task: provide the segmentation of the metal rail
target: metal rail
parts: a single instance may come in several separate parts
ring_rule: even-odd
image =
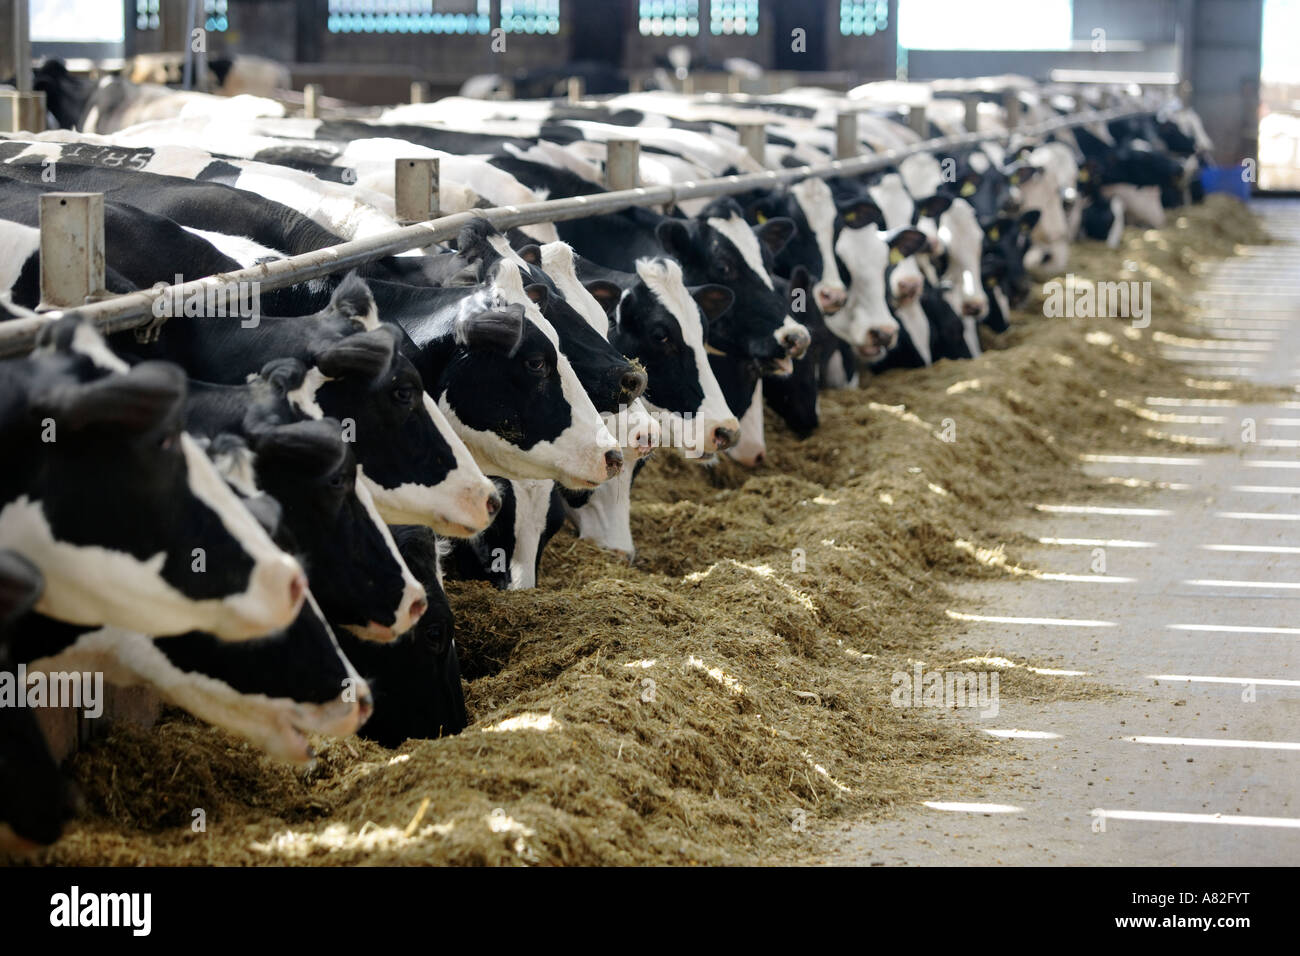
[[[911,155],[1011,139],[1012,135],[1035,139],[1057,130],[1144,114],[1150,111],[1121,108],[1075,114],[998,133],[971,133],[922,141],[907,147],[827,163],[686,182],[675,185],[626,189],[593,195],[457,213],[326,248],[172,286],[157,287],[91,302],[73,309],[61,309],[0,323],[0,357],[30,352],[42,326],[74,312],[92,321],[104,334],[142,327],[154,323],[153,303],[164,296],[175,302],[217,287],[256,282],[262,290],[271,291],[368,263],[377,259],[451,239],[474,218],[486,218],[501,230],[540,223],[562,221],[618,212],[631,207],[667,204],[691,199],[714,198],[796,182],[810,177],[827,178],[865,174],[891,166]]]

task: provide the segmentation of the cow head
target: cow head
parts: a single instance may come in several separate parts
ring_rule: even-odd
[[[13,465],[0,480],[0,543],[23,553],[45,576],[45,591],[36,608],[54,618],[84,625],[111,624],[146,633],[173,634],[200,627],[230,641],[248,639],[287,625],[297,614],[307,589],[299,563],[277,548],[182,426],[182,406],[187,386],[184,372],[168,363],[146,362],[127,370],[89,326],[69,317],[45,329],[36,355],[7,363],[8,412],[0,423],[0,438]]]
[[[418,370],[398,348],[401,331],[382,323],[370,331],[343,336],[317,348],[303,384],[288,394],[292,403],[311,417],[332,417],[342,423],[345,440],[351,441],[365,483],[382,518],[389,523],[419,523],[447,536],[469,536],[487,527],[500,504],[496,492],[425,389]]]
[[[831,188],[821,179],[812,177],[793,185],[787,191],[767,193],[750,203],[746,210],[747,219],[760,225],[780,216],[791,219],[796,228],[791,240],[774,256],[775,270],[778,275],[790,277],[796,267],[803,266],[814,280],[812,295],[816,305],[824,314],[833,314],[843,307],[847,299],[847,289],[834,253],[834,241],[837,210]]]
[[[709,284],[725,286],[733,293],[733,308],[708,328],[710,346],[726,354],[759,362],[767,373],[789,374],[793,359],[805,351],[810,339],[806,329],[789,316],[764,263],[762,244],[773,254],[780,251],[796,230],[792,221],[784,218],[772,219],[754,229],[746,222],[734,200],[726,199],[709,204],[695,220],[664,219],[655,229],[661,247],[681,264],[684,281],[691,286]]]

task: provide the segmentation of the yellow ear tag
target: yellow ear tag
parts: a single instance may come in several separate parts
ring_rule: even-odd
[[[963,197],[968,197],[972,195],[976,192],[976,185],[970,182],[967,182],[963,184],[959,194]]]
[[[757,221],[760,225],[764,224],[768,221],[768,217],[761,211],[756,214]]]
[[[890,255],[890,261],[891,265],[896,265],[902,262],[905,257],[899,249],[895,248],[891,248]]]
[[[996,227],[992,227],[988,232],[988,237],[992,240],[996,241],[999,237],[1001,231]]]
[[[1090,175],[1089,171],[1086,168],[1079,171],[1078,178],[1080,182],[1085,182],[1089,181]]]
[[[845,221],[850,223],[856,222],[858,217],[858,212],[850,212],[845,215]]]
[[[1018,173],[1011,175],[1009,180],[1012,185],[1018,185],[1020,181],[1020,177]]]

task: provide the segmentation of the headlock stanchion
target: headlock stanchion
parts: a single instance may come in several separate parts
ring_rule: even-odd
[[[855,135],[850,156],[819,165],[810,165],[659,186],[639,186],[599,194],[456,213],[309,252],[171,286],[154,287],[89,303],[77,310],[106,334],[154,323],[153,302],[162,296],[184,299],[193,295],[206,295],[208,288],[256,282],[262,291],[272,291],[362,265],[381,258],[453,239],[466,224],[481,216],[503,231],[520,226],[585,218],[640,206],[667,206],[688,199],[713,198],[794,183],[810,177],[825,178],[860,175],[891,167],[910,155],[975,146],[982,142],[1009,140],[1013,135],[1033,139],[1061,129],[1149,114],[1149,109],[1110,109],[1058,117],[1033,126],[1022,126],[995,133],[968,132],[957,136],[925,140],[910,146],[864,155]],[[57,309],[43,315],[0,323],[0,356],[30,352],[40,326],[65,314]],[[842,114],[836,130],[841,134],[849,127],[843,118],[855,114]],[[840,136],[837,149],[848,145]]]

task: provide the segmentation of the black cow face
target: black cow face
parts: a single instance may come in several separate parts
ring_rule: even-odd
[[[87,625],[111,624],[143,633],[175,633],[200,626],[228,639],[246,639],[288,624],[302,603],[306,584],[301,568],[275,545],[235,496],[194,441],[181,432],[181,415],[187,380],[179,367],[149,361],[124,372],[95,333],[71,318],[47,330],[38,355],[7,364],[8,386],[18,392],[22,413],[0,423],[7,456],[17,464],[0,477],[5,518],[0,542],[23,552],[45,574],[46,588],[39,610],[61,619]]]
[[[342,441],[340,422],[330,419],[280,425],[252,435],[251,444],[256,453],[253,465],[258,487],[281,503],[284,525],[300,554],[305,557],[313,587],[327,621],[369,639],[387,641],[409,629],[423,613],[426,603],[423,588],[413,580],[398,556],[392,538],[374,506],[367,488],[357,483],[357,467],[350,443]]]
[[[813,294],[814,283],[806,269],[798,266],[788,283],[788,300],[791,311],[810,331],[813,340],[807,352],[796,361],[793,373],[789,377],[768,379],[764,387],[764,394],[768,402],[798,437],[807,438],[819,425],[819,410],[820,370],[830,351],[836,347],[837,338],[826,326]]]
[[[763,261],[762,242],[773,255],[782,249],[796,230],[793,222],[783,218],[771,219],[751,231],[733,200],[718,200],[692,220],[664,220],[655,231],[663,249],[680,262],[687,285],[717,284],[727,287],[734,295],[733,309],[719,321],[709,325],[709,344],[725,354],[758,361],[766,372],[786,374],[792,369],[791,361],[808,347],[808,332],[788,317],[782,297],[777,293]]]
[[[450,536],[467,536],[485,528],[495,511],[495,503],[484,477],[459,442],[449,443],[442,416],[424,390],[424,383],[412,362],[396,348],[401,332],[384,324],[373,330],[344,337],[318,351],[313,357],[315,368],[301,388],[290,396],[313,417],[328,415],[343,424],[345,440],[351,441],[379,512],[387,522],[421,523]]]

